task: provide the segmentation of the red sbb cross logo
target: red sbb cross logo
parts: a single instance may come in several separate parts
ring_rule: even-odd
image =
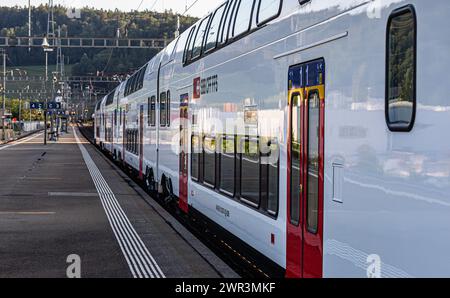
[[[197,78],[195,78],[193,82],[193,98],[195,99],[199,99],[201,96],[201,78],[199,77]]]

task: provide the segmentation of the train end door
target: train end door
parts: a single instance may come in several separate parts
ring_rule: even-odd
[[[180,96],[180,140],[179,163],[179,208],[183,211],[187,213],[188,211],[188,178],[189,146],[190,142],[189,133],[189,94],[185,94]]]

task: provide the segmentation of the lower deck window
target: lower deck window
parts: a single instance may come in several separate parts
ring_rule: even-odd
[[[164,92],[160,94],[160,126],[164,127],[165,126],[167,125],[167,100],[166,93]]]
[[[215,138],[211,137],[205,137],[204,142],[204,157],[203,155],[204,161],[203,165],[204,167],[204,182],[210,186],[213,187],[215,186],[216,178],[215,180],[216,164],[216,158],[215,154],[216,150],[216,142]]]
[[[193,180],[198,181],[199,181],[199,174],[200,169],[199,166],[200,160],[201,155],[200,140],[198,135],[193,135],[191,139],[191,176]]]
[[[223,137],[221,145],[222,145],[221,149],[220,158],[220,190],[234,197],[235,191],[235,139],[233,135],[229,137]]]
[[[264,192],[265,210],[270,214],[275,216],[278,212],[279,190],[279,146],[276,140],[271,140],[267,142],[268,152],[264,154],[262,159],[261,165],[264,169],[264,175],[261,179],[262,183],[262,187],[264,187]]]
[[[257,139],[246,138],[242,141],[241,146],[241,173],[240,178],[241,200],[255,207],[259,207],[260,201],[260,163],[259,144]]]
[[[139,152],[139,144],[138,142],[139,138],[139,133],[138,129],[127,129],[125,135],[126,151],[137,155]]]

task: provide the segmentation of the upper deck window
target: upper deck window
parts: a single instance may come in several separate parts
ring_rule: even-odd
[[[194,27],[192,28],[187,41],[186,48],[183,59],[184,63],[187,63],[190,59],[192,55],[192,49],[195,39],[195,37],[196,27]]]
[[[257,25],[261,25],[275,18],[280,14],[282,6],[282,1],[280,0],[259,0],[258,6],[257,21]]]
[[[166,49],[163,60],[166,62],[166,61],[170,61],[173,57],[174,52],[178,42],[179,38],[178,38],[169,43],[169,44]]]
[[[203,20],[200,25],[196,35],[194,44],[193,44],[191,60],[192,59],[198,58],[201,54],[203,39],[209,22],[210,16],[209,16]]]
[[[230,0],[224,16],[224,19],[221,26],[218,40],[218,44],[222,45],[222,44],[226,43],[229,29],[231,30],[230,27],[231,21],[234,15],[235,10],[237,6],[238,1],[236,0]]]
[[[254,4],[255,1],[245,0],[241,0],[238,7],[235,19],[232,37],[236,37],[249,31],[250,29],[253,10]]]
[[[416,106],[416,36],[417,32],[416,27],[416,16],[413,6],[408,6],[393,12],[388,21],[387,42],[386,99],[386,119],[388,127],[392,131],[411,131],[414,125]]]
[[[205,48],[205,52],[207,52],[216,48],[217,44],[220,26],[222,22],[224,14],[226,7],[226,3],[221,6],[221,7],[217,9],[211,21],[209,28],[208,35],[206,38]]]

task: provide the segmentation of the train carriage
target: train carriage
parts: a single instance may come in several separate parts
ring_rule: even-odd
[[[435,0],[432,4],[417,0],[341,0],[329,1],[307,0],[229,0],[191,27],[126,82],[124,94],[119,99],[124,134],[122,160],[135,170],[151,190],[177,200],[179,208],[190,216],[201,216],[242,242],[256,254],[259,266],[272,269],[289,277],[383,277],[448,276],[450,272],[449,240],[450,220],[447,209],[450,205],[450,143],[445,133],[450,123],[447,85],[448,77],[450,40],[440,31],[448,26],[449,1]],[[100,125],[99,143],[106,123],[96,116],[96,125]]]

